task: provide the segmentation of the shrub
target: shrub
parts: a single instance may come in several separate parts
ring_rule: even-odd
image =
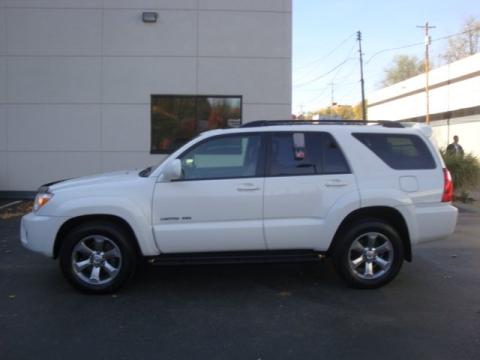
[[[464,156],[448,153],[442,149],[441,153],[446,165],[452,176],[455,193],[466,193],[466,191],[475,189],[479,186],[480,180],[480,164],[477,157],[470,153],[465,154]]]

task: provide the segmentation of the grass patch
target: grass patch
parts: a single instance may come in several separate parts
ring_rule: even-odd
[[[23,202],[8,207],[4,209],[0,210],[0,219],[2,220],[6,220],[14,218],[20,217],[32,211],[33,206],[33,202],[31,201],[21,201]]]

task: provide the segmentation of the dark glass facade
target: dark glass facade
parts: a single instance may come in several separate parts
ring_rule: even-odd
[[[169,153],[177,149],[198,134],[204,131],[221,128],[238,127],[242,121],[242,96],[206,96],[164,95],[152,95],[151,100],[151,153]]]

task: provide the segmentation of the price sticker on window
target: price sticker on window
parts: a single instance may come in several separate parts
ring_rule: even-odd
[[[305,137],[304,133],[294,133],[293,136],[294,152],[294,156],[295,160],[300,160],[300,161],[305,159]]]

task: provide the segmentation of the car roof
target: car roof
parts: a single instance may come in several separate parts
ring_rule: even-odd
[[[342,125],[332,124],[317,124],[313,125],[303,123],[298,125],[281,125],[245,127],[222,129],[218,129],[207,131],[201,134],[201,136],[212,136],[225,134],[261,132],[293,132],[319,132],[342,133],[351,133],[355,132],[370,133],[402,133],[407,134],[418,133],[417,128],[412,126],[402,127],[387,127],[380,125],[366,124],[356,125],[340,124]]]

